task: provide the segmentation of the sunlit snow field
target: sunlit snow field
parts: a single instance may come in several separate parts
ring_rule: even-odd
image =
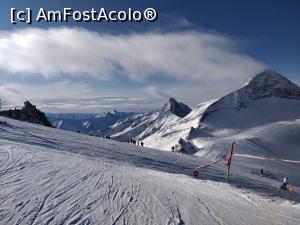
[[[140,147],[128,144],[55,129],[12,120],[0,117],[0,121],[8,123],[0,123],[0,224],[157,224],[292,224],[299,225],[300,221],[299,187],[295,186],[296,193],[292,196],[292,201],[288,201],[288,194],[279,189],[281,176],[273,179],[261,177],[251,173],[237,163],[233,167],[229,183],[225,182],[225,167],[222,163],[203,172],[198,179],[191,176],[193,169],[198,165],[203,165],[210,162],[206,159],[201,159],[196,156],[183,156],[179,154]],[[299,164],[293,164],[292,169],[300,170]],[[289,166],[281,168],[291,169]],[[239,161],[236,155],[235,162]]]

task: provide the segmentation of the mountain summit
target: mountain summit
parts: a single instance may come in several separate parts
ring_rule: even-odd
[[[289,80],[280,74],[272,70],[269,69],[259,73],[255,76],[243,87],[221,98],[208,107],[201,119],[202,120],[212,113],[218,111],[222,109],[230,109],[239,110],[246,107],[252,102],[256,100],[265,99],[272,97],[283,99],[300,99],[300,87],[293,83]]]
[[[166,104],[163,107],[161,111],[162,114],[164,115],[169,114],[173,114],[177,116],[182,118],[184,117],[191,112],[191,108],[190,108],[186,105],[183,103],[177,102],[174,98],[170,98]]]
[[[269,97],[291,98],[296,99],[300,99],[300,87],[293,83],[289,80],[280,74],[273,70],[269,69],[259,73],[250,80],[240,91],[244,91],[244,90],[250,94],[252,99],[257,99]]]

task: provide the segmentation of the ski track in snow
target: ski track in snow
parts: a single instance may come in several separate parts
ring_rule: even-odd
[[[77,134],[4,119],[9,123],[0,127],[0,224],[6,225],[29,224],[35,225],[46,224],[78,224],[82,225],[93,224],[164,224],[168,225],[199,224],[217,224],[221,225],[230,224],[255,224],[259,225],[280,224],[298,225],[300,220],[300,206],[279,198],[265,198],[247,189],[240,189],[227,183],[196,179],[186,176],[195,165],[204,162],[195,157],[191,157],[153,150]],[[224,176],[219,167],[207,170],[207,178],[214,180],[219,179]],[[236,176],[242,185],[249,178]]]

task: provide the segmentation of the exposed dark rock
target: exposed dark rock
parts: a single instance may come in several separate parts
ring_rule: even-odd
[[[51,123],[48,120],[44,113],[37,109],[35,105],[32,105],[29,101],[25,101],[27,102],[24,102],[24,107],[21,109],[8,110],[0,111],[0,116],[3,116],[18,120],[32,123],[37,124],[43,125],[45,126],[52,127]]]

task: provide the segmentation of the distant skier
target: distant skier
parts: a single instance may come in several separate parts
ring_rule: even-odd
[[[261,176],[265,175],[264,174],[264,170],[262,168],[260,171]]]
[[[144,144],[144,143],[142,142],[140,143],[143,148]]]
[[[171,149],[173,153],[175,150],[175,146],[172,146]]]
[[[283,180],[283,182],[281,186],[281,189],[286,189],[288,180],[288,177],[284,177]]]
[[[182,147],[180,150],[183,156],[184,152],[185,154],[185,149]]]

